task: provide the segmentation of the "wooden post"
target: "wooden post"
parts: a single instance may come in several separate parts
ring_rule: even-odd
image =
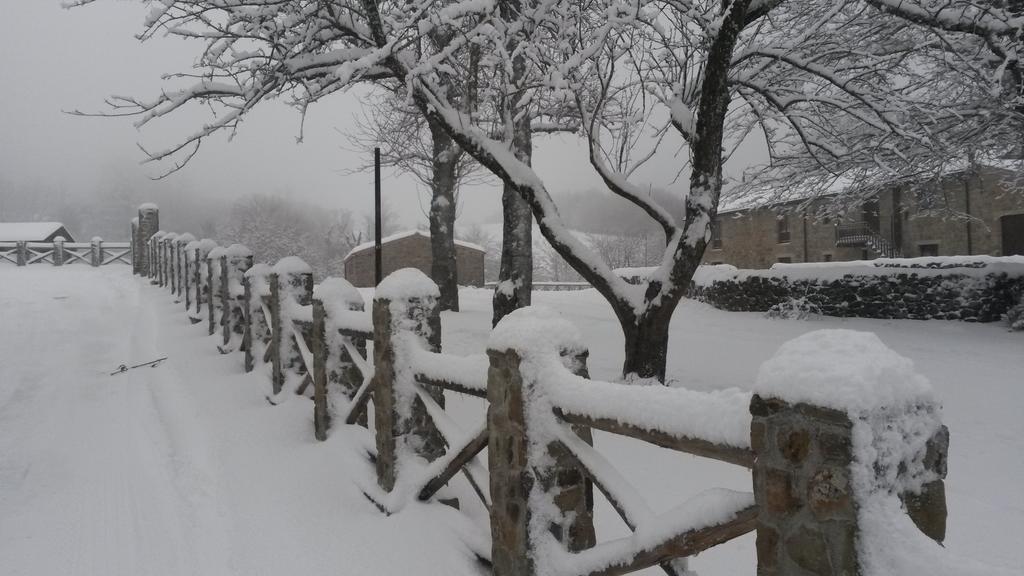
[[[91,265],[94,267],[100,267],[103,263],[103,256],[102,239],[98,237],[94,237],[91,241]]]
[[[159,286],[162,288],[167,286],[167,237],[163,235],[157,243],[157,250],[161,253],[157,257],[160,262],[160,281]]]
[[[284,378],[281,355],[282,341],[281,328],[282,324],[281,313],[281,294],[279,276],[275,271],[268,275],[268,282],[270,290],[270,295],[268,306],[270,312],[271,348],[271,363],[272,391],[274,395],[279,394],[283,388]]]
[[[157,241],[155,236],[147,240],[147,248],[146,275],[150,280],[150,284],[154,283],[154,281],[156,270],[156,253],[155,246]]]
[[[220,320],[222,335],[222,343],[225,347],[229,344],[231,335],[231,298],[229,288],[228,256],[224,254],[219,259],[220,287],[219,293],[220,297],[221,316]]]
[[[174,260],[175,264],[174,269],[174,276],[172,280],[173,286],[172,292],[180,297],[182,290],[183,269],[184,265],[182,257],[183,254],[181,241],[182,237],[180,236],[171,244],[174,252]]]
[[[242,285],[245,274],[253,265],[253,253],[242,245],[235,244],[226,249],[221,259],[221,282],[223,342],[224,346],[228,345],[235,336],[243,339],[242,345],[244,349],[244,330],[245,304],[244,294],[232,293],[233,287]]]
[[[28,261],[28,250],[26,241],[16,241],[16,250],[17,266],[26,266]]]
[[[141,275],[141,263],[143,259],[140,252],[143,248],[144,244],[141,240],[139,232],[139,219],[136,217],[131,220],[130,227],[131,249],[131,259],[133,275]]]
[[[216,287],[217,282],[214,262],[218,259],[215,256],[216,248],[207,253],[206,258],[207,280],[207,289],[208,331],[210,335],[214,335],[216,328],[215,315],[215,311],[217,307],[214,302],[215,296],[218,291]]]
[[[184,309],[187,313],[191,308],[192,291],[191,290],[191,269],[194,268],[194,262],[190,264],[195,251],[189,252],[188,247],[189,244],[185,244],[182,248],[183,262],[183,290],[185,297]]]
[[[59,237],[53,241],[53,253],[52,260],[54,266],[62,266],[65,262],[64,239]]]
[[[328,404],[327,381],[327,358],[330,351],[327,343],[325,322],[326,316],[323,302],[318,298],[314,298],[312,302],[313,312],[312,339],[312,351],[314,359],[313,373],[314,393],[314,431],[316,439],[322,441],[327,440],[327,432],[330,427],[330,413]]]
[[[203,288],[201,280],[201,275],[205,256],[205,252],[200,248],[196,248],[194,252],[193,267],[193,275],[195,290],[195,312],[200,314],[203,300]]]
[[[383,275],[382,258],[382,209],[381,186],[381,164],[380,147],[374,149],[375,183],[375,244],[374,249],[375,271],[375,281],[374,285],[377,286],[382,282]]]
[[[374,406],[377,452],[376,466],[379,485],[386,491],[391,491],[394,487],[399,466],[397,461],[402,453],[414,452],[431,462],[444,453],[444,440],[430,419],[422,402],[416,395],[416,384],[410,371],[396,371],[396,363],[407,361],[396,356],[403,353],[406,339],[411,335],[430,351],[440,352],[441,325],[438,303],[439,289],[425,274],[415,269],[407,268],[395,272],[382,281],[375,294],[373,305],[374,351]],[[431,395],[443,407],[444,398],[441,390],[430,390]],[[411,403],[400,399],[413,397]],[[417,293],[412,287],[422,288]]]
[[[99,266],[103,264],[103,240],[98,237],[92,239],[91,245],[89,247],[89,263],[95,266]]]
[[[364,337],[353,336],[351,332],[342,333],[336,319],[332,319],[331,314],[346,314],[350,312],[363,312],[365,308],[364,301],[356,288],[342,278],[327,278],[315,287],[313,302],[313,318],[312,337],[314,344],[314,365],[318,368],[313,371],[314,395],[314,420],[317,439],[325,439],[329,428],[328,390],[333,385],[338,386],[347,399],[353,400],[363,381],[363,375],[344,343],[351,345],[355,352],[366,359],[366,341]],[[365,426],[366,420],[364,411],[358,423]]]
[[[244,371],[247,373],[252,371],[255,366],[255,357],[253,335],[253,325],[254,320],[253,307],[253,292],[252,285],[253,279],[249,274],[245,274],[242,278],[244,301],[243,314],[244,312],[242,348],[244,353]]]

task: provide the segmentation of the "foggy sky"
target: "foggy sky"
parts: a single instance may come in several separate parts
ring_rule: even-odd
[[[299,114],[279,101],[263,104],[249,115],[231,142],[224,133],[208,139],[187,167],[163,181],[150,180],[169,166],[139,163],[146,158],[137,144],[153,150],[169,146],[196,129],[206,116],[199,110],[177,113],[136,130],[133,118],[84,118],[64,113],[69,110],[108,112],[103,100],[113,94],[150,98],[166,85],[161,74],[189,70],[201,44],[173,38],[158,38],[142,43],[135,39],[147,10],[141,1],[101,0],[92,5],[71,10],[61,9],[60,0],[4,0],[4,14],[0,24],[0,181],[63,188],[70,194],[84,193],[115,179],[134,189],[147,191],[153,201],[173,205],[175,190],[185,187],[211,197],[229,199],[250,193],[278,194],[359,212],[369,211],[372,199],[372,176],[368,174],[343,175],[361,163],[357,155],[345,149],[348,144],[343,134],[359,111],[359,93],[338,94],[309,109],[303,143],[298,144]],[[600,188],[600,181],[587,164],[585,148],[572,135],[541,138],[535,145],[534,163],[552,193]],[[383,188],[407,228],[423,221],[423,195],[411,178],[387,173]],[[463,189],[459,225],[498,220],[500,212],[500,190],[496,184]],[[646,171],[650,180],[667,185],[680,162],[669,153],[663,155]]]

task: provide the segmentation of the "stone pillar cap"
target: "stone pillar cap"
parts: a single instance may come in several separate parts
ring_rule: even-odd
[[[761,396],[777,398],[792,403],[805,403],[842,411],[851,414],[884,409],[891,409],[935,402],[931,386],[925,377],[916,372],[912,361],[891,350],[874,333],[840,329],[828,329],[809,332],[783,344],[773,357],[764,363],[760,368],[753,391]]]

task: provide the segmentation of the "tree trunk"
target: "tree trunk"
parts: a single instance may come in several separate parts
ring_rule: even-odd
[[[533,219],[532,208],[525,198],[513,187],[506,182],[503,186],[502,202],[503,206],[503,231],[501,263],[498,282],[492,301],[493,310],[492,325],[496,325],[507,314],[521,307],[529,306],[531,302],[533,263],[532,244],[532,229]],[[530,114],[523,112],[515,123],[513,138],[513,151],[518,159],[529,165],[532,157],[532,139]]]
[[[669,334],[670,319],[677,305],[672,305],[651,311],[637,320],[619,319],[625,339],[625,356],[622,373],[625,382],[654,379],[660,382],[665,382]]]
[[[532,255],[532,212],[530,207],[517,191],[506,184],[503,188],[502,200],[503,208],[503,232],[501,260],[498,283],[494,293],[492,303],[493,308],[492,327],[506,315],[517,309],[530,305],[531,299],[533,262]]]
[[[454,243],[456,167],[461,152],[450,136],[437,122],[428,121],[432,139],[433,158],[432,197],[429,214],[432,259],[431,270],[431,277],[440,289],[439,310],[459,311],[459,305],[456,248]]]

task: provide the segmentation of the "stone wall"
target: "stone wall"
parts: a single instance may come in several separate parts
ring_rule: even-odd
[[[763,272],[739,271],[731,277],[693,284],[689,296],[724,310],[765,312],[777,305],[797,299],[827,316],[899,319],[937,319],[988,322],[998,321],[1020,298],[1024,290],[1024,274],[998,270],[983,272],[988,269],[981,266],[973,268],[958,267],[941,270],[907,267],[889,268],[881,267],[865,267],[863,272],[829,276],[825,267],[821,278],[806,277],[806,268],[797,277],[787,276],[784,270],[772,270]]]

